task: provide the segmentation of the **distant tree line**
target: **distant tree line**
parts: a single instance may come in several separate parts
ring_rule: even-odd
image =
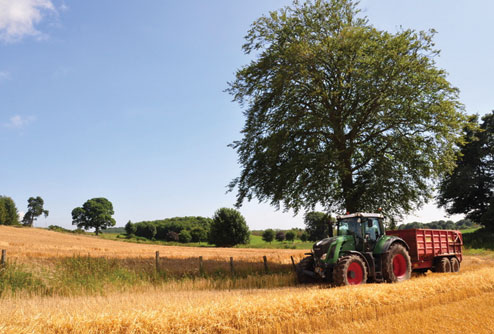
[[[159,220],[149,221],[145,221],[134,223],[130,221],[125,225],[125,230],[127,235],[141,237],[152,240],[157,240],[173,242],[204,242],[208,241],[208,237],[211,227],[212,219],[198,216],[188,216],[184,217],[176,217]]]
[[[130,220],[125,226],[126,233],[128,237],[140,237],[152,240],[158,240],[172,242],[188,243],[193,242],[207,242],[214,245],[228,247],[240,244],[245,244],[249,242],[250,232],[247,226],[245,219],[237,210],[226,208],[221,208],[215,212],[213,218],[208,218],[199,216],[177,217],[160,220],[132,223]]]
[[[414,222],[405,224],[398,225],[398,230],[409,229],[437,229],[456,230],[467,229],[477,227],[479,226],[469,219],[463,219],[456,222],[450,221],[452,220],[444,221],[445,220],[434,221],[427,223]]]

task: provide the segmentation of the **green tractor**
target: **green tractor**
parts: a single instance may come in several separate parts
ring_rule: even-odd
[[[337,236],[324,239],[314,244],[312,252],[299,263],[296,269],[298,281],[303,283],[327,282],[338,286],[363,284],[367,282],[399,282],[409,279],[412,271],[408,245],[404,240],[396,236],[385,235],[384,218],[382,214],[368,213],[355,213],[337,217]]]

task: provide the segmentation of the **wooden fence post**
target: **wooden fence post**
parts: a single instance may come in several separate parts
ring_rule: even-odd
[[[267,257],[265,256],[263,256],[264,266],[265,271],[267,274],[268,270]]]
[[[232,277],[234,274],[234,268],[233,257],[230,257],[230,270]]]
[[[293,256],[291,256],[291,259],[294,271],[296,272],[296,266]]]
[[[160,259],[160,255],[159,251],[156,251],[155,255],[155,259],[156,271],[158,272],[160,271],[160,267],[159,263]]]
[[[5,265],[6,261],[6,250],[4,249],[2,249],[1,256],[0,265],[3,266]]]
[[[201,255],[199,258],[199,270],[201,275],[205,274],[204,273],[203,258]]]

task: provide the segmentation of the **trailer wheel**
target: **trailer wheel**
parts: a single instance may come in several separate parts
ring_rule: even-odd
[[[441,273],[446,273],[451,272],[451,264],[450,260],[446,257],[443,257],[438,260],[436,265],[435,267],[435,271]]]
[[[349,256],[344,256],[339,259],[333,271],[333,281],[336,286],[353,285],[364,284],[367,280],[367,269],[365,264],[361,257],[357,255],[351,255]]]
[[[310,276],[304,273],[304,271],[307,271],[314,272],[314,260],[312,256],[308,256],[308,257],[303,258],[296,266],[297,281],[302,284],[313,283],[317,282],[317,281],[314,277],[310,277]]]
[[[459,260],[455,257],[452,257],[450,260],[451,272],[459,272],[460,268],[460,264]]]
[[[411,261],[408,252],[404,246],[398,243],[395,243],[390,247],[386,257],[384,258],[383,267],[383,277],[385,281],[390,283],[399,282],[410,279],[411,275]]]

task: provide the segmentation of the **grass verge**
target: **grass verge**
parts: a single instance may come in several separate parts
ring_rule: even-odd
[[[0,297],[6,297],[20,295],[56,296],[99,295],[105,295],[109,293],[133,290],[147,290],[154,287],[159,287],[172,290],[207,290],[272,288],[277,287],[295,285],[295,279],[290,265],[276,264],[271,264],[268,272],[264,272],[263,264],[236,262],[235,272],[231,273],[227,263],[222,263],[225,267],[219,267],[220,261],[205,260],[201,272],[197,265],[197,259],[173,259],[161,258],[160,263],[160,269],[157,271],[152,260],[139,258],[133,259],[99,258],[84,256],[75,256],[65,258],[55,258],[48,262],[34,264],[18,264],[14,262],[9,262],[0,269]]]

